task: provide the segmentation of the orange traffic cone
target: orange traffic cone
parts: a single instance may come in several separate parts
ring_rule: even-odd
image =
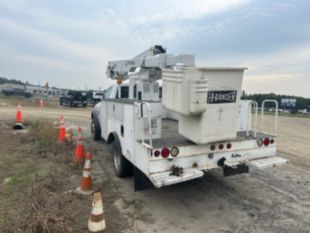
[[[92,186],[91,171],[91,154],[87,152],[84,166],[83,175],[83,176],[80,183],[81,187],[81,190],[86,191],[90,190]]]
[[[79,187],[75,190],[75,194],[76,193],[84,195],[89,195],[93,193],[94,191],[92,188],[91,168],[91,154],[87,152],[86,157],[83,171],[83,175],[82,178],[80,182],[80,187]]]
[[[106,228],[105,215],[104,217],[103,204],[101,194],[100,192],[96,192],[94,195],[94,198],[92,204],[92,208],[90,217],[88,221],[88,228],[89,232],[94,233],[104,233]]]
[[[40,99],[40,108],[44,108],[44,103],[43,99]]]
[[[78,135],[77,142],[75,150],[75,154],[74,161],[77,163],[81,164],[83,161],[85,157],[85,152],[83,143],[82,130],[80,126],[78,129]]]
[[[17,124],[19,121],[19,123],[23,121],[22,116],[21,105],[19,105],[17,106],[16,119]]]
[[[64,119],[63,115],[61,115],[60,120],[59,135],[59,141],[62,142],[65,140],[66,129],[65,128]]]
[[[16,117],[16,121],[13,126],[13,129],[16,130],[20,130],[24,129],[24,127],[22,123],[23,120],[22,117],[21,105],[19,104],[17,107]]]

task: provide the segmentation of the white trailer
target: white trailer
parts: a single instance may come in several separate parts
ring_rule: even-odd
[[[172,55],[166,54],[166,50],[160,46],[154,46],[132,59],[109,62],[107,69],[107,73],[110,78],[117,80],[117,84],[113,85],[106,91],[105,98],[97,105],[92,113],[92,130],[95,140],[103,139],[109,144],[113,144],[114,152],[114,167],[117,175],[121,177],[134,174],[135,190],[142,190],[150,183],[157,188],[201,177],[213,169],[223,169],[224,176],[232,175],[249,172],[249,168],[261,169],[286,164],[286,160],[277,156],[277,101],[267,100],[263,102],[262,110],[267,101],[275,103],[275,118],[274,127],[270,133],[257,131],[257,123],[258,107],[256,102],[241,99],[241,91],[243,75],[245,68],[220,68],[195,67],[193,55]],[[162,79],[162,85],[157,81]],[[128,79],[127,83],[123,81]]]

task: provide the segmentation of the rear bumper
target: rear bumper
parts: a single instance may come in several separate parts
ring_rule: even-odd
[[[149,174],[149,178],[156,188],[160,188],[166,186],[187,181],[201,177],[209,170],[220,168],[219,166],[211,169],[206,169],[202,170],[198,168],[184,168],[182,174],[178,175],[173,175],[173,171],[164,172],[160,172]],[[259,169],[259,170],[271,168],[285,165],[288,161],[286,159],[276,156],[272,156],[268,157],[260,158],[250,160],[229,162],[229,161],[225,164],[226,168],[232,169],[237,168],[241,165],[249,166],[251,170],[252,169]],[[224,170],[224,176],[227,176]],[[238,173],[244,173],[243,171]],[[235,173],[236,174],[239,172]],[[230,174],[233,175],[235,174]]]
[[[179,176],[171,175],[171,172],[166,172],[151,174],[149,177],[152,182],[156,188],[161,188],[159,187],[167,186],[178,183],[191,180],[197,178],[202,177],[204,174],[204,172],[200,170],[196,169],[185,169],[182,174],[182,175]]]
[[[87,102],[88,101],[84,101],[74,100],[75,101],[71,101],[75,104],[86,104]]]
[[[219,160],[224,158],[227,165],[231,166],[247,162],[248,161],[269,157],[278,155],[277,154],[276,145],[271,146],[242,149],[218,152],[212,152],[198,153],[193,154],[184,156],[180,155],[178,157],[165,159],[160,157],[156,158],[151,158],[150,161],[149,172],[150,174],[154,173],[170,171],[171,166],[183,167],[181,168],[186,169],[196,168],[200,170],[210,170],[215,168],[219,168],[218,164]],[[195,151],[193,148],[191,151]]]

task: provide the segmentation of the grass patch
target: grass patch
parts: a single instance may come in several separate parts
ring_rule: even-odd
[[[72,227],[72,205],[72,196],[65,194],[64,190],[68,190],[68,184],[72,185],[68,180],[71,175],[75,176],[75,171],[80,174],[80,170],[67,166],[64,162],[71,160],[72,152],[70,145],[57,143],[58,132],[50,121],[42,120],[29,122],[29,134],[19,134],[12,137],[10,124],[0,125],[0,144],[1,148],[0,167],[0,232],[46,233],[53,232],[59,232],[66,233],[75,232]]]
[[[282,112],[278,112],[278,116],[289,117],[295,117],[306,118],[310,118],[310,115],[303,114],[299,113],[294,114]],[[264,115],[270,115],[274,116],[276,114],[273,112],[264,112]],[[262,114],[260,113],[262,112],[258,112],[258,115]]]
[[[45,141],[51,144],[54,143],[57,138],[57,133],[50,121],[44,120],[36,120],[31,126],[31,132],[36,139],[41,141]]]
[[[57,160],[63,162],[67,162],[71,161],[72,153],[72,144],[65,143],[58,143],[58,129],[55,129],[53,125],[50,121],[44,120],[38,120],[31,124],[31,128],[30,133],[34,140],[36,147],[36,152],[39,158],[44,158],[53,157]]]
[[[46,157],[48,153],[54,151],[55,146],[57,139],[57,133],[56,131],[48,121],[38,120],[33,123],[31,127],[31,132],[36,140],[37,151],[40,156],[42,157]]]
[[[8,177],[10,179],[7,184],[5,189],[4,194],[8,194],[7,195],[15,191],[19,191],[17,190],[24,187],[28,187],[26,186],[30,184],[27,182],[31,182],[34,179],[37,174],[38,169],[37,164],[36,164],[33,162],[28,162],[30,163],[25,163],[23,168],[19,170],[17,170],[16,174],[13,175]]]
[[[10,96],[0,95],[0,103],[2,102],[7,104],[9,106],[16,106],[19,104],[21,104],[23,106],[31,106],[36,107],[40,106],[40,97],[35,97],[27,98],[20,96]],[[59,106],[59,98],[57,97],[47,99],[43,98],[45,107],[49,107],[54,108]]]

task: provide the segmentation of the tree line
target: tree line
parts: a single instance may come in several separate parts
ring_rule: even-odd
[[[14,84],[25,85],[25,83],[19,80],[12,79],[8,79],[3,77],[0,77],[0,84],[9,83]]]
[[[275,99],[279,103],[279,107],[281,107],[281,99],[296,99],[296,108],[299,109],[310,109],[310,98],[306,98],[302,97],[287,95],[278,95],[273,93],[265,94],[248,94],[244,93],[242,99],[245,99],[254,100],[258,102],[259,106],[261,106],[263,100],[268,99]],[[0,84],[9,83],[23,85],[25,85],[25,83],[19,80],[12,79],[8,79],[3,77],[0,77]],[[266,103],[266,107],[273,107],[273,105],[268,103]]]

